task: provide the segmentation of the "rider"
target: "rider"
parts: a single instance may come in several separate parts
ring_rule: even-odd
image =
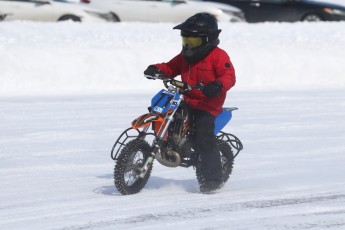
[[[205,86],[201,91],[197,89],[188,92],[185,96],[185,100],[191,109],[191,113],[195,127],[195,147],[201,158],[201,164],[204,179],[204,183],[200,185],[200,192],[209,192],[219,189],[224,185],[223,179],[220,155],[214,133],[214,124],[215,118],[221,111],[228,90],[235,85],[236,80],[234,68],[227,53],[218,47],[219,41],[218,36],[221,31],[218,27],[217,21],[212,15],[204,13],[198,13],[173,28],[181,30],[182,44],[182,51],[169,62],[151,65],[144,71],[144,75],[150,79],[154,79],[161,75],[173,78],[181,74],[181,80],[189,85],[194,85],[201,83]]]

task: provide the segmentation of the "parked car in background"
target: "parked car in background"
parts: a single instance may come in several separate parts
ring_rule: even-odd
[[[224,3],[233,6],[240,8],[244,13],[247,22],[259,22],[272,21],[285,22],[308,21],[338,21],[345,20],[345,6],[329,2],[325,2],[309,0],[208,0],[208,1]]]
[[[218,21],[226,21],[230,22],[244,21],[244,16],[242,11],[235,7],[219,3],[207,2],[192,0],[91,0],[90,6],[98,8],[112,12],[115,17],[120,21],[131,21],[154,22],[181,22],[185,20],[189,17],[197,13],[208,13],[215,16]]]
[[[113,22],[114,20],[113,15],[106,11],[97,10],[86,6],[81,4],[71,4],[46,0],[0,0],[0,21],[26,20],[35,21],[64,21],[68,20],[82,22]]]

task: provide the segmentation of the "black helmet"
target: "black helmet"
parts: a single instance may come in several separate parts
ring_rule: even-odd
[[[218,30],[218,26],[217,21],[215,17],[209,14],[205,13],[198,13],[189,18],[184,22],[174,27],[173,29],[177,29],[181,30],[181,34],[183,35],[190,36],[194,36],[207,37],[215,34],[215,33],[219,34],[221,30]]]
[[[184,22],[172,28],[181,30],[181,37],[199,37],[203,39],[200,45],[192,47],[193,46],[187,46],[183,45],[182,54],[186,60],[186,61],[190,63],[194,63],[198,61],[204,57],[214,48],[219,44],[218,36],[221,31],[218,27],[218,23],[214,16],[206,13],[198,13],[189,18]]]

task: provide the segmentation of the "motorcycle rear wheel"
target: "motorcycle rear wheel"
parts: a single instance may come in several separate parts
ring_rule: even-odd
[[[114,170],[114,183],[116,188],[121,194],[125,195],[129,195],[137,193],[141,191],[146,184],[150,176],[152,169],[152,164],[149,168],[144,177],[140,177],[140,173],[139,169],[143,166],[145,162],[150,155],[150,145],[146,141],[139,139],[134,139],[126,144],[120,153],[117,159]]]
[[[233,152],[230,145],[226,142],[221,140],[217,140],[217,146],[219,150],[221,157],[221,161],[223,176],[223,181],[225,184],[228,180],[231,174],[233,169],[234,159]],[[203,186],[204,182],[204,175],[203,171],[201,167],[201,162],[198,162],[195,167],[196,168],[196,172],[197,180],[200,186]]]

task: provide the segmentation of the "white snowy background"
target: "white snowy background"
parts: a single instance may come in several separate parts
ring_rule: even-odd
[[[155,163],[150,180],[141,193],[129,196],[120,195],[113,185],[113,162],[110,157],[110,151],[119,134],[139,115],[146,112],[151,98],[162,86],[160,82],[143,78],[143,70],[150,64],[169,60],[181,50],[179,31],[172,30],[173,24],[122,23],[105,24],[7,22],[0,24],[0,229],[9,230],[30,229],[34,230],[49,229],[57,230],[96,229],[166,229],[210,230],[217,229],[323,229],[345,229],[345,22],[297,23],[221,24],[220,47],[228,52],[236,69],[237,84],[228,94],[226,105],[240,107],[224,130],[239,136],[245,148],[236,159],[233,174],[221,192],[211,195],[200,195],[193,168],[167,168]]]

